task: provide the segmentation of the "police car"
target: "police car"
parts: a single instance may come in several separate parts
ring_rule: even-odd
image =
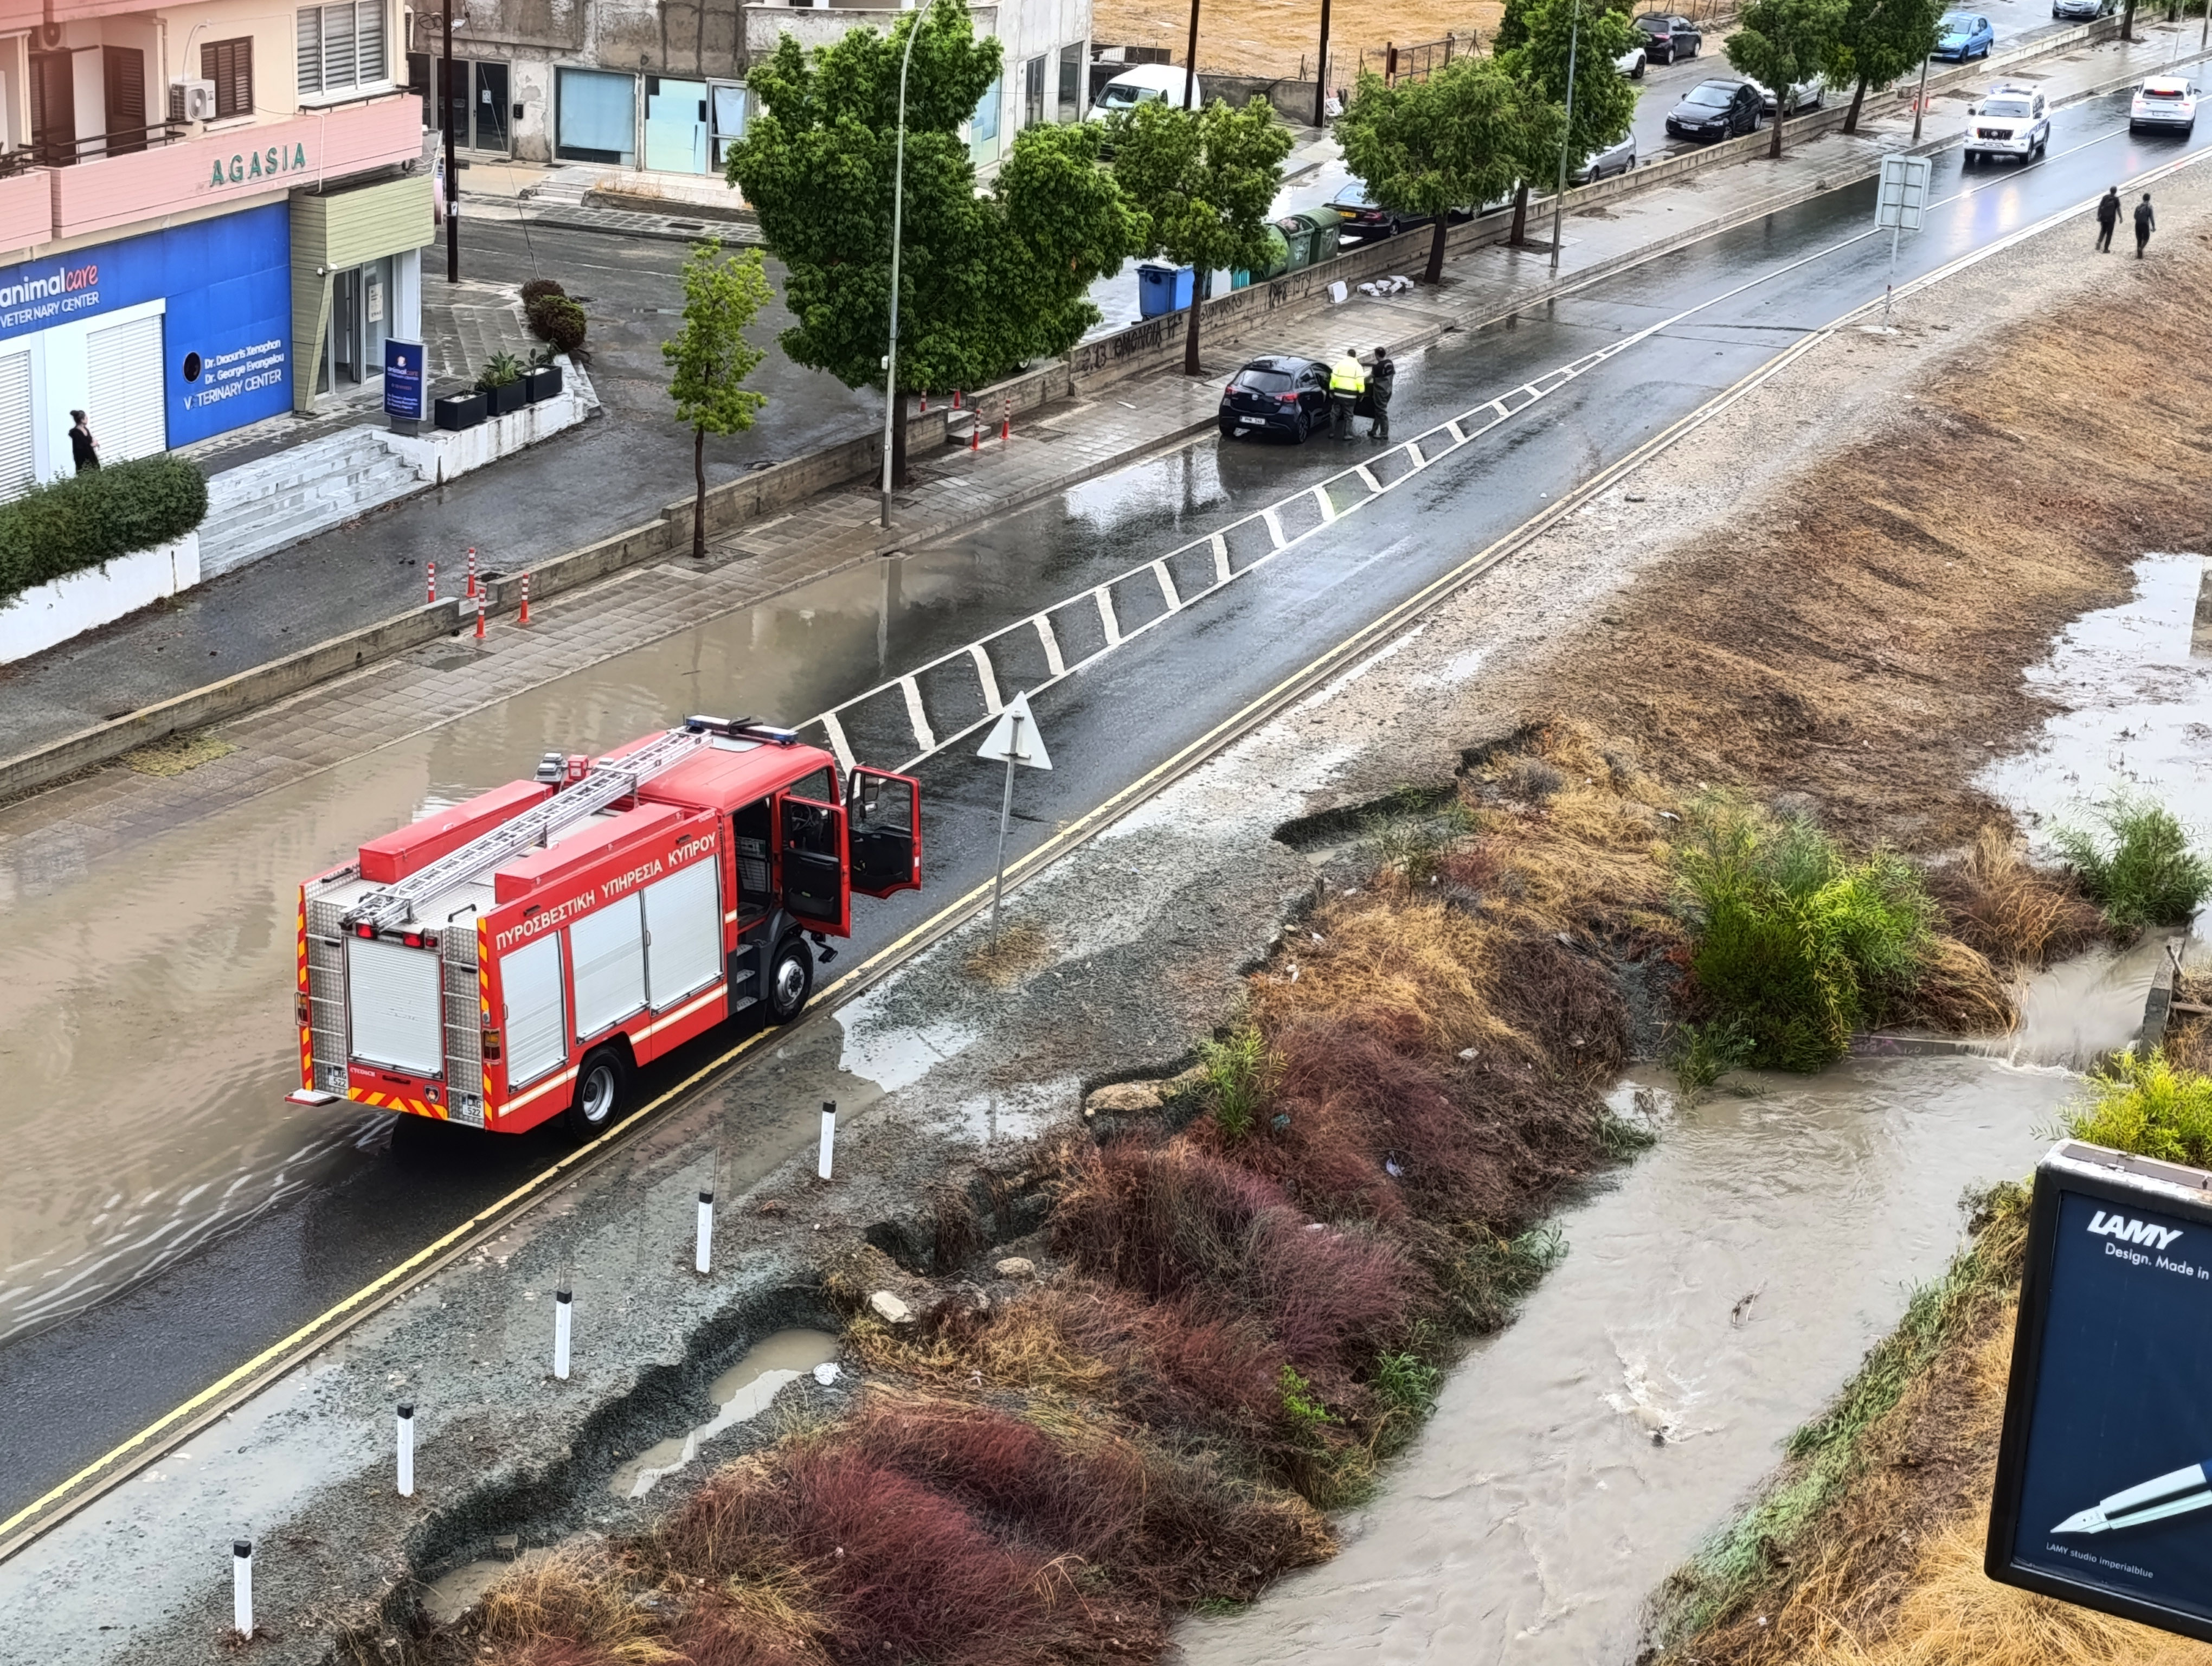
[[[1969,106],[1963,158],[1969,166],[1978,157],[2012,157],[2024,162],[2045,151],[2050,135],[2049,106],[2045,94],[2037,87],[2023,83],[2002,83],[1978,102]]]

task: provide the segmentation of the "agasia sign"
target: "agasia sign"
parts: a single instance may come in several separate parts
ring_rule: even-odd
[[[264,151],[234,153],[227,159],[218,156],[212,160],[210,187],[217,188],[305,170],[308,165],[303,142],[295,142],[290,146],[272,145]]]

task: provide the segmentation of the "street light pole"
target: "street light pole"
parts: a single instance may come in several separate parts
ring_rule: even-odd
[[[447,250],[447,283],[459,283],[458,182],[455,125],[453,114],[454,65],[453,9],[455,0],[447,0],[441,12],[442,52],[444,88],[441,117],[445,137],[445,207]]]
[[[1559,265],[1564,192],[1566,187],[1568,153],[1571,140],[1577,59],[1578,46],[1579,0],[1577,1],[1571,25],[1571,41],[1565,110],[1565,131],[1563,134],[1554,208],[1549,272],[1556,277]]]
[[[1915,100],[1915,116],[1911,142],[1916,146],[1921,142],[1926,87],[1929,71],[1929,56],[1924,55],[1918,88]]]
[[[1319,56],[1316,70],[1316,88],[1315,106],[1314,125],[1317,128],[1326,125],[1327,70],[1330,15],[1330,0],[1322,0],[1320,27]]]
[[[886,379],[882,483],[880,496],[880,525],[884,528],[890,527],[893,482],[894,423],[899,414],[896,374],[900,285],[900,251],[902,230],[904,114],[908,73],[913,48],[925,14],[915,12],[902,58],[896,148],[890,294],[890,319],[888,349],[884,362]]]
[[[1199,27],[1200,0],[1191,0],[1191,8],[1186,64],[1187,84],[1184,108],[1188,110],[1194,108],[1197,84],[1195,57]]]

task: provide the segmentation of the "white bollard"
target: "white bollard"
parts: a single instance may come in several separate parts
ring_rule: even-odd
[[[410,1498],[414,1492],[413,1458],[413,1404],[401,1402],[397,1408],[397,1490],[400,1497]]]
[[[836,1102],[823,1102],[817,1173],[820,1179],[829,1181],[832,1177],[832,1166],[836,1110]]]
[[[240,1540],[234,1541],[234,1627],[241,1637],[251,1639],[253,1631],[252,1576],[252,1547],[250,1541]]]
[[[710,1190],[702,1190],[698,1195],[698,1203],[695,1266],[697,1273],[704,1276],[710,1273],[713,1225],[714,1193]]]
[[[557,1380],[568,1380],[569,1374],[572,1305],[572,1293],[568,1289],[556,1290],[555,1316],[554,1375]]]

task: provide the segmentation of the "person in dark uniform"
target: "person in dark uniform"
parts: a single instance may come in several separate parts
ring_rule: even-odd
[[[82,410],[71,410],[73,425],[69,431],[75,471],[78,474],[96,471],[100,467],[97,444],[90,432],[86,412]]]
[[[2133,214],[2137,258],[2142,258],[2148,240],[2154,228],[2154,220],[2149,192],[2145,192]]]
[[[1367,396],[1372,410],[1370,437],[1387,442],[1389,435],[1389,407],[1395,381],[1395,368],[1385,348],[1378,346],[1367,380]]]
[[[2109,253],[2113,235],[2123,210],[2123,203],[2115,185],[2099,201],[2095,210],[2100,230],[2095,246],[2098,252]]]

